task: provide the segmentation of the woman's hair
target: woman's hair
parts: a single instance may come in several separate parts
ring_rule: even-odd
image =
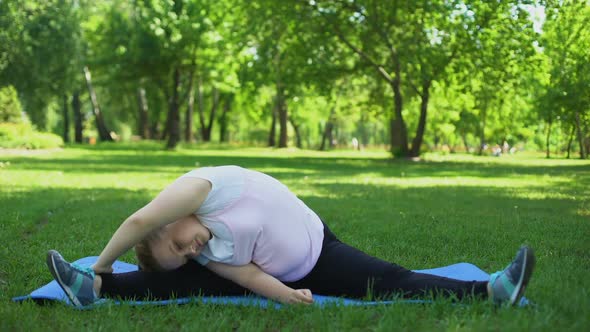
[[[151,232],[137,244],[136,244],[134,248],[136,256],[138,261],[139,267],[142,271],[163,271],[164,269],[154,257],[152,248],[155,243],[160,240],[162,230],[161,228]]]

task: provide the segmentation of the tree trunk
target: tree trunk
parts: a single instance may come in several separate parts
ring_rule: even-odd
[[[69,122],[68,101],[68,96],[64,92],[63,97],[63,119],[64,117],[63,124],[64,125],[63,138],[64,142],[67,143],[70,141],[69,136],[69,129],[70,125]]]
[[[219,91],[218,89],[214,87],[213,90],[213,101],[210,112],[208,122],[206,126],[202,128],[202,137],[203,141],[208,142],[212,141],[211,140],[211,135],[212,129],[216,114],[219,103],[220,97]]]
[[[269,134],[268,145],[270,147],[275,147],[276,145],[276,124],[278,116],[277,108],[277,104],[275,103],[272,108],[272,115],[271,126]]]
[[[138,132],[139,136],[143,139],[147,139],[149,137],[148,126],[148,106],[146,96],[146,92],[144,88],[141,87],[137,89],[138,111],[139,111],[138,124]]]
[[[329,140],[328,146],[332,148],[332,140],[333,120],[335,113],[336,105],[332,106],[328,120],[323,131],[322,137],[322,141],[319,150],[321,151],[325,151],[326,147],[326,140]]]
[[[228,124],[228,113],[230,112],[234,96],[233,94],[230,94],[226,96],[222,113],[219,120],[220,124],[219,139],[220,142],[227,142],[228,140],[228,130],[227,132]]]
[[[302,142],[301,138],[300,129],[298,125],[294,122],[292,118],[289,118],[289,122],[290,122],[294,130],[296,139],[296,147],[300,149],[302,148]]]
[[[278,108],[279,130],[279,139],[278,148],[287,148],[288,133],[287,129],[288,121],[288,111],[285,99],[283,94],[282,87],[277,88],[280,89],[278,97]]]
[[[321,152],[326,150],[326,144],[324,143],[328,142],[328,146],[329,148],[333,148],[335,146],[334,141],[333,134],[334,130],[334,126],[333,122],[327,122],[326,125],[322,139],[322,142],[320,148]]]
[[[549,159],[550,157],[550,141],[551,133],[552,123],[551,119],[548,119],[547,125],[546,140],[546,158]]]
[[[586,158],[586,154],[584,142],[584,138],[585,136],[583,132],[582,133],[582,128],[580,122],[580,117],[579,112],[575,111],[575,122],[577,133],[580,149],[580,156],[581,160]]]
[[[391,135],[390,137],[391,151],[394,156],[400,156],[409,157],[407,129],[402,113],[403,103],[401,88],[401,70],[398,62],[396,63],[395,70],[395,77],[390,85],[392,89],[394,97],[394,116],[390,121],[390,129]]]
[[[279,128],[279,136],[278,147],[283,148],[287,147],[288,131],[287,133],[288,116],[285,98],[281,71],[282,67],[281,57],[282,55],[277,42],[277,46],[274,50],[275,54],[273,60],[273,66],[275,77],[275,107],[274,109],[278,118]],[[277,29],[278,25],[274,25],[276,37],[275,40],[279,40],[283,33]],[[276,120],[272,119],[274,124]],[[270,130],[274,130],[273,126]]]
[[[90,98],[92,104],[93,112],[95,116],[97,131],[98,129],[99,139],[102,141],[113,141],[111,134],[105,123],[96,95],[91,82],[91,74],[88,67],[84,66],[83,70],[89,92]]]
[[[170,129],[168,124],[166,124],[163,128],[160,135],[162,141],[163,140],[168,140],[169,136],[169,129]]]
[[[211,141],[211,134],[213,130],[213,123],[215,122],[215,118],[217,115],[217,110],[219,107],[219,89],[218,89],[214,87],[213,90],[213,105],[211,105],[211,111],[209,114],[209,122],[207,125],[207,142]]]
[[[159,120],[160,118],[160,114],[162,107],[158,107],[158,105],[156,105],[156,106],[152,112],[149,122],[149,138],[154,140],[158,140],[163,139],[161,136],[161,124]]]
[[[185,123],[184,140],[187,142],[193,142],[193,131],[192,133],[193,125],[194,103],[194,79],[192,74],[189,83],[189,92],[188,96],[187,109],[185,115]]]
[[[584,125],[585,126],[581,127],[581,131],[583,135],[583,140],[585,147],[586,158],[588,158],[588,154],[590,154],[590,135],[588,135],[589,130],[588,126],[590,125],[590,121],[586,121],[582,119],[580,120],[583,121]]]
[[[72,107],[74,120],[75,136],[75,143],[83,143],[83,120],[81,110],[81,105],[79,95],[79,91],[74,91],[72,98]]]
[[[161,131],[160,123],[157,123],[159,122],[155,120],[151,122],[150,131],[150,135],[151,139],[164,140],[166,137],[166,125]]]
[[[359,124],[357,124],[357,128],[360,138],[358,148],[360,150],[362,146],[368,146],[370,142],[369,131],[371,130],[366,126],[369,122],[367,114],[364,111],[361,115]]]
[[[420,150],[425,130],[426,121],[429,99],[429,90],[431,83],[429,80],[423,81],[422,89],[421,104],[419,121],[416,133],[412,143],[412,147],[410,155],[412,157],[418,157],[420,154]]]
[[[203,141],[205,136],[205,135],[204,131],[206,127],[205,121],[204,110],[204,98],[202,90],[202,80],[200,76],[197,81],[197,92],[198,102],[199,126],[200,124],[199,130],[200,136]]]
[[[481,115],[480,134],[480,138],[479,151],[478,153],[480,156],[483,155],[483,151],[485,143],[485,132],[487,116],[487,105],[485,102],[481,111]]]
[[[576,129],[575,131],[576,127],[577,126],[573,125],[572,126],[571,132],[568,139],[567,150],[567,154],[566,158],[570,160],[570,156],[572,144],[575,135]]]
[[[168,108],[169,97],[166,90],[165,84],[160,84],[160,89],[153,91],[154,92],[146,95],[151,97],[152,104],[156,105],[152,110],[149,119],[149,135],[150,139],[161,140],[165,140],[168,123],[164,122],[162,126],[160,113],[161,114],[163,110],[167,114]],[[161,94],[162,99],[156,97]]]
[[[462,132],[461,135],[462,140],[465,150],[466,153],[469,153],[470,149],[469,145],[467,141],[467,137],[466,132]]]
[[[174,149],[180,140],[180,123],[179,100],[180,78],[180,71],[179,67],[176,67],[173,74],[173,88],[171,97],[169,103],[169,111],[168,116],[167,127],[168,139],[166,147],[169,149]]]

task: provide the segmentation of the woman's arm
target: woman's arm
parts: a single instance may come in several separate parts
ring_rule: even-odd
[[[207,180],[196,178],[185,177],[178,179],[159,194],[155,199],[145,206],[137,211],[125,220],[116,231],[100,255],[97,261],[93,267],[97,273],[111,272],[114,261],[130,249],[140,241],[148,234],[154,230],[191,214],[197,211],[206,198],[211,189],[211,185]]]
[[[253,263],[241,266],[235,266],[217,262],[211,261],[205,266],[217,274],[238,284],[258,294],[270,299],[276,300],[282,303],[301,303],[308,304],[313,303],[312,292],[308,289],[301,289],[295,290],[285,285],[280,281],[274,277],[266,273]]]

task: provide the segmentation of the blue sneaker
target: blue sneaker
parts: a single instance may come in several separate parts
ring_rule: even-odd
[[[93,270],[88,267],[82,267],[74,263],[70,263],[64,260],[62,256],[55,250],[50,250],[47,255],[47,264],[51,273],[70,300],[73,305],[77,307],[82,307],[94,303],[98,298],[94,291],[94,283],[95,275]]]
[[[531,248],[524,246],[519,249],[514,261],[503,270],[492,274],[488,286],[490,293],[490,297],[493,302],[497,304],[508,303],[511,305],[515,304],[522,296],[532,274],[535,264],[535,258],[534,253]]]

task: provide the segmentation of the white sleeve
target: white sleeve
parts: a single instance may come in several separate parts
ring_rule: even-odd
[[[242,168],[235,166],[221,166],[217,167],[206,167],[190,171],[181,177],[194,177],[204,179],[210,182],[212,187],[206,199],[202,204],[196,214],[203,215],[212,214],[227,207],[237,200],[241,195],[245,185],[245,178]]]

